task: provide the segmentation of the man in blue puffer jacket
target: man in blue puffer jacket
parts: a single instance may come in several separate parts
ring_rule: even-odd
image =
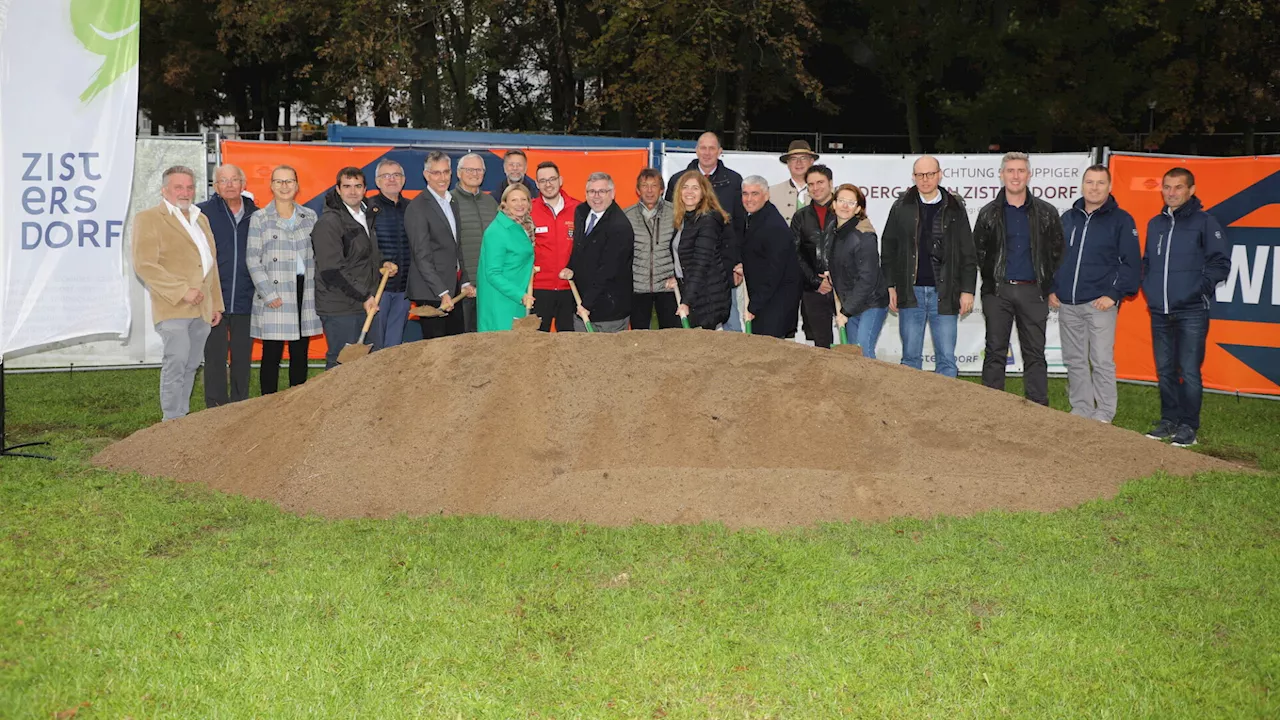
[[[220,321],[212,330],[206,342],[204,382],[206,408],[248,399],[252,341],[250,334],[250,321],[255,287],[249,275],[246,262],[248,229],[251,217],[258,209],[253,200],[243,195],[246,183],[244,172],[236,165],[224,164],[214,172],[216,195],[198,206],[210,224],[216,249],[221,287],[226,309]],[[228,383],[228,354],[230,358],[230,370]]]
[[[1114,348],[1119,302],[1138,291],[1141,275],[1141,256],[1135,223],[1131,215],[1119,207],[1111,193],[1111,175],[1106,165],[1095,165],[1086,169],[1083,178],[1083,197],[1062,215],[1066,244],[1064,260],[1055,274],[1054,289],[1048,299],[1049,307],[1058,309],[1063,360],[1068,372],[1068,393],[1073,414],[1110,423],[1114,417],[1117,405]]]
[[[1177,167],[1164,174],[1162,190],[1165,208],[1148,223],[1146,248],[1143,258],[1143,288],[1151,315],[1153,348],[1161,400],[1161,418],[1146,436],[1155,439],[1171,439],[1175,446],[1187,447],[1195,444],[1199,427],[1202,393],[1201,366],[1204,359],[1211,301],[1216,286],[1228,277],[1230,263],[1222,227],[1213,216],[1203,211],[1195,192],[1194,176],[1189,170]]]

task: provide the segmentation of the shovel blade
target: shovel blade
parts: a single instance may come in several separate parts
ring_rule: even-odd
[[[436,307],[429,305],[420,305],[415,307],[410,311],[410,315],[417,317],[422,317],[435,318],[448,316],[447,313]]]
[[[512,330],[519,332],[535,332],[540,328],[541,322],[540,318],[535,315],[528,315],[526,317],[514,320]]]
[[[348,344],[342,348],[338,355],[337,360],[338,364],[345,364],[359,359],[369,354],[371,350],[371,345],[367,344]]]

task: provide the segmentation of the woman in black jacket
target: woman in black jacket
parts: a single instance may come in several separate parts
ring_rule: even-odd
[[[845,183],[836,190],[833,207],[837,220],[824,231],[823,240],[830,262],[830,278],[842,310],[837,315],[837,324],[845,328],[849,341],[861,346],[864,357],[875,359],[875,347],[888,312],[888,298],[887,285],[881,273],[876,232],[867,218],[865,208],[865,196],[857,186]]]
[[[692,326],[713,330],[728,320],[730,308],[729,287],[723,259],[724,236],[729,220],[727,213],[722,209],[708,180],[697,169],[681,174],[675,184],[677,209],[674,220],[676,230],[671,242],[677,277],[668,281],[668,288],[679,287],[682,301],[677,312],[682,317],[688,317]]]

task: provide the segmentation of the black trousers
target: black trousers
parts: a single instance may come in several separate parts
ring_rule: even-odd
[[[294,387],[306,382],[308,374],[308,355],[310,338],[302,335],[298,340],[289,341],[279,340],[264,340],[262,356],[260,364],[260,388],[262,396],[278,391],[279,369],[286,343],[289,349],[289,386]],[[302,327],[301,311],[305,276],[297,276],[297,306],[299,310],[298,328]]]
[[[830,348],[834,340],[832,325],[835,313],[834,296],[833,291],[823,294],[813,291],[805,291],[802,296],[801,309],[804,316],[806,337],[813,340],[816,347]]]
[[[658,293],[633,293],[630,325],[632,330],[646,330],[651,329],[654,312],[656,312],[659,329],[668,329],[681,327],[680,320],[676,312],[678,306],[673,292],[660,292]]]
[[[547,290],[533,289],[534,301],[533,314],[539,317],[540,321],[539,331],[550,333],[553,319],[557,332],[574,332],[574,324],[573,319],[576,314],[576,304],[571,290]]]
[[[986,326],[985,353],[982,375],[983,385],[1001,391],[1005,388],[1006,367],[1012,329],[1015,324],[1023,357],[1025,397],[1029,400],[1047,406],[1047,364],[1045,358],[1046,329],[1048,313],[1047,301],[1038,283],[1012,284],[1005,282],[996,287],[994,292],[985,292],[988,288],[983,285],[982,310]]]
[[[248,399],[252,343],[249,333],[251,316],[247,314],[224,314],[218,325],[212,328],[204,347],[204,383],[206,407],[214,407]],[[228,393],[228,350],[230,354],[230,393]]]
[[[468,297],[463,299],[458,303],[459,307],[458,314],[462,317],[463,327],[462,332],[472,333],[477,332],[478,322],[476,299]],[[456,293],[453,297],[457,297]]]
[[[474,299],[466,298],[455,304],[453,309],[446,316],[433,318],[421,317],[416,318],[422,330],[424,340],[463,334],[466,330],[467,315],[468,315],[466,303],[470,303],[471,310],[470,315],[474,321],[475,315],[475,306]],[[428,300],[413,299],[415,303],[439,307],[441,299],[435,298]],[[456,284],[454,289],[449,296],[456,299],[460,293],[460,285]]]

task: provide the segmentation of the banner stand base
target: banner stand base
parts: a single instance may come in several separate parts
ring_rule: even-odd
[[[18,457],[47,460],[55,459],[50,456],[15,451],[36,446],[49,445],[48,441],[42,441],[23,443],[11,446],[7,445],[5,391],[3,360],[0,360],[0,457]]]

